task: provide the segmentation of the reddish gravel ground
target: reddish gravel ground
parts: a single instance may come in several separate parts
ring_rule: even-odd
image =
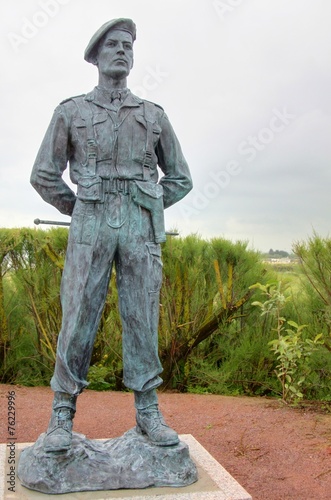
[[[233,397],[169,393],[161,393],[159,397],[160,405],[167,422],[181,434],[192,434],[252,496],[254,500],[331,500],[331,415],[310,409],[300,410],[287,407],[275,400],[259,398]],[[129,393],[101,392],[86,390],[79,398],[74,430],[83,433],[89,438],[109,438],[118,436],[134,426],[133,396]],[[30,388],[18,386],[0,385],[0,416],[2,424],[0,435],[0,442],[7,442],[7,401],[6,396],[9,390],[15,391],[17,410],[17,436],[19,442],[32,442],[47,428],[53,396],[51,389],[42,387]]]

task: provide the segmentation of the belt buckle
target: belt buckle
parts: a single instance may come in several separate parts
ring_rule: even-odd
[[[118,192],[123,192],[124,190],[124,180],[122,179],[117,179],[117,188]]]

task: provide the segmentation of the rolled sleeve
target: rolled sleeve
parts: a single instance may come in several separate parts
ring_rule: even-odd
[[[30,181],[32,185],[44,200],[55,207],[62,213],[68,215],[72,214],[76,199],[76,195],[64,181],[62,177],[64,171],[67,167],[68,162],[69,140],[69,129],[68,120],[63,106],[59,105],[55,110],[50,124],[48,128],[36,158],[32,171]]]
[[[193,187],[192,181],[188,165],[184,157],[178,140],[166,114],[164,113],[161,124],[162,130],[156,151],[158,158],[158,164],[164,175],[160,180],[164,193],[164,208],[167,208],[182,199]]]

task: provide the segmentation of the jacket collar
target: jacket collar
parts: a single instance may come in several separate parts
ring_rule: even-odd
[[[114,106],[110,103],[104,94],[96,86],[91,92],[86,95],[84,99],[92,102],[97,105],[110,110],[115,110]],[[143,102],[143,100],[137,96],[136,96],[129,91],[127,96],[122,104],[121,108],[126,107],[139,107]]]

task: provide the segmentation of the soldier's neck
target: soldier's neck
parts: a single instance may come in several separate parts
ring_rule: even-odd
[[[98,86],[108,91],[111,91],[115,89],[122,89],[127,88],[127,79],[126,77],[118,79],[113,78],[105,75],[99,74],[99,79]]]

